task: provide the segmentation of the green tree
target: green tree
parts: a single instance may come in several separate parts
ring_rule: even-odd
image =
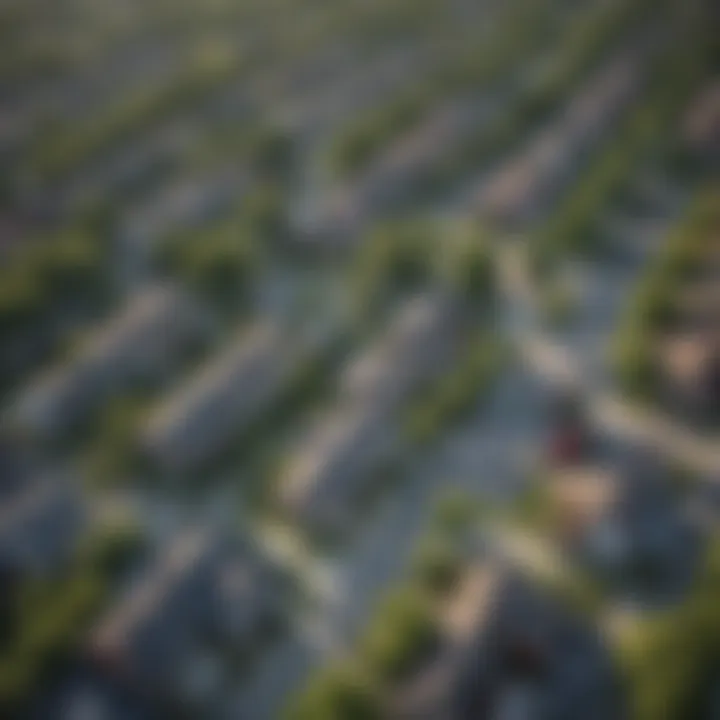
[[[361,653],[369,668],[382,680],[392,683],[399,680],[416,667],[419,662],[433,649],[438,641],[438,632],[430,609],[425,600],[412,590],[401,590],[389,596],[380,608],[361,643]]]
[[[378,697],[367,678],[358,670],[345,666],[334,666],[321,671],[312,679],[299,697],[292,701],[285,714],[286,720],[379,720],[381,716]]]
[[[449,543],[432,538],[419,548],[413,562],[413,571],[422,587],[434,594],[441,594],[449,590],[458,579],[461,568],[461,562],[457,550]]]

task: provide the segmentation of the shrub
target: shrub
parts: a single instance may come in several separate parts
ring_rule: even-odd
[[[456,582],[460,573],[461,565],[459,554],[447,543],[431,540],[419,549],[413,563],[413,572],[423,588],[434,594],[440,594],[449,590]]]
[[[633,325],[625,329],[616,344],[614,362],[620,383],[624,391],[631,395],[646,397],[651,393],[655,385],[656,373],[651,336],[641,328]]]
[[[286,720],[378,720],[381,716],[378,697],[367,678],[357,669],[345,666],[329,668],[320,672],[312,679],[299,697],[293,701],[285,713]]]
[[[431,652],[438,640],[438,633],[430,609],[425,601],[413,591],[399,591],[387,598],[372,622],[362,643],[362,654],[368,666],[381,680],[391,683],[399,681],[417,666],[419,662]]]

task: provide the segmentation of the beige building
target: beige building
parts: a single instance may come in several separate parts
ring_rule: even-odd
[[[321,418],[308,434],[290,461],[280,483],[280,503],[292,518],[313,529],[336,531],[343,529],[352,519],[358,501],[372,480],[373,474],[390,462],[397,447],[397,430],[386,415],[367,406],[358,408],[336,409]]]
[[[369,403],[378,408],[391,408],[398,405],[414,391],[446,369],[458,351],[463,337],[463,314],[458,302],[447,296],[436,294],[426,294],[408,300],[396,313],[387,329],[371,347],[341,373],[339,388],[341,399],[355,403]]]

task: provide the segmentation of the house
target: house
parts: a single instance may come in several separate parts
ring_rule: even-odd
[[[374,475],[390,462],[397,447],[397,431],[387,414],[366,405],[358,408],[339,408],[323,416],[312,428],[288,462],[286,471],[280,481],[280,502],[285,511],[293,518],[312,529],[336,531],[342,529],[351,520],[358,501],[367,490]]]
[[[705,330],[710,331],[714,328],[720,329],[720,271],[714,276],[709,272],[707,277],[700,277],[690,283],[676,294],[673,311],[678,324],[689,329]],[[712,265],[713,259],[712,254],[708,253],[708,260]],[[720,257],[720,250],[716,256]]]
[[[720,414],[720,344],[713,329],[700,326],[700,328],[672,334],[659,339],[656,356],[663,395],[674,408],[689,415],[693,419],[703,421],[716,419]]]
[[[716,80],[702,90],[692,103],[683,121],[683,134],[686,145],[694,152],[702,156],[717,156],[720,151],[720,81]]]
[[[170,285],[153,285],[132,296],[118,314],[92,333],[73,359],[36,378],[20,396],[10,412],[10,422],[33,436],[52,439],[85,419],[109,398],[137,381],[156,377],[166,371],[177,360],[177,356],[200,336],[203,326],[201,314],[189,297]]]
[[[291,456],[281,483],[281,503],[291,516],[310,526],[340,528],[351,518],[354,505],[368,490],[377,473],[390,463],[399,442],[397,413],[411,396],[447,368],[458,351],[463,338],[464,314],[454,299],[443,295],[429,294],[409,299],[399,310],[380,340],[358,359],[349,363],[339,376],[337,406],[319,419]]]
[[[409,200],[430,171],[453,149],[461,146],[463,139],[476,129],[476,124],[487,109],[475,98],[460,98],[426,115],[398,140],[391,143],[359,176],[341,184],[325,197],[321,207],[308,210],[303,221],[305,232],[320,242],[326,241],[336,245],[343,242],[351,242],[358,237],[369,221]]]
[[[285,104],[278,108],[278,121],[283,122],[294,135],[310,143],[320,143],[332,131],[388,94],[412,73],[423,59],[423,54],[416,46],[404,47],[393,47],[388,53],[380,54],[352,67],[349,73],[345,72],[330,82],[322,85],[311,93],[304,92],[294,93]]]
[[[240,200],[248,182],[247,173],[231,168],[223,168],[211,175],[184,178],[165,188],[150,199],[127,213],[120,225],[119,236],[120,243],[132,254],[142,259],[148,257],[160,241],[172,233],[183,232],[200,226],[227,212]]]
[[[169,472],[181,472],[195,469],[226,447],[228,442],[243,431],[277,400],[289,386],[304,361],[308,358],[310,349],[303,339],[275,321],[260,321],[249,329],[243,329],[232,343],[204,366],[174,393],[151,412],[141,432],[141,443],[145,452],[158,467]]]
[[[404,720],[472,720],[477,717],[495,720],[572,720],[579,717],[601,720],[624,717],[609,657],[594,631],[583,623],[558,599],[543,591],[514,569],[494,559],[472,566],[441,613],[441,648],[418,673],[400,687],[393,700],[392,716]]]
[[[202,529],[190,529],[175,538],[131,585],[125,593],[93,630],[89,642],[89,654],[97,666],[113,677],[162,701],[181,701],[190,688],[200,659],[235,649],[252,641],[264,618],[276,612],[278,607],[269,584],[269,574],[257,559],[225,538]]]
[[[551,493],[558,509],[561,537],[571,552],[603,576],[619,582],[633,593],[651,591],[655,595],[682,585],[694,558],[697,536],[685,516],[681,503],[674,492],[666,469],[647,453],[637,451],[625,457],[616,468],[584,467],[558,473],[551,481]]]
[[[87,509],[78,488],[63,476],[51,475],[29,484],[2,505],[0,512],[0,566],[21,575],[42,576],[49,575],[61,570],[72,557],[87,526]]]
[[[570,181],[583,157],[613,126],[623,111],[632,100],[644,76],[644,52],[639,51],[621,56],[597,73],[579,95],[572,99],[557,118],[540,132],[520,154],[512,158],[492,175],[489,181],[483,179],[475,197],[475,206],[478,214],[503,223],[525,223],[533,221],[551,205]]]
[[[406,301],[396,313],[382,337],[355,361],[350,363],[340,376],[339,391],[342,400],[357,403],[370,403],[377,407],[394,408],[421,386],[446,369],[458,352],[463,336],[464,315],[461,308],[455,300],[447,296],[436,294],[425,294]]]
[[[0,427],[0,502],[4,502],[23,487],[31,478],[35,464],[31,454],[23,444],[21,439],[7,429]]]

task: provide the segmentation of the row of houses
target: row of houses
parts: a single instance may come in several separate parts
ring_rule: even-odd
[[[121,245],[131,251],[140,253],[149,252],[163,239],[174,232],[183,232],[200,226],[229,210],[233,205],[238,203],[249,182],[248,173],[232,167],[224,167],[210,174],[185,177],[161,189],[150,198],[127,212],[121,220],[118,234]]]
[[[110,677],[162,706],[188,707],[190,703],[202,703],[217,697],[220,674],[212,673],[213,677],[203,677],[201,670],[206,659],[227,657],[249,650],[267,628],[280,617],[278,577],[273,569],[236,539],[226,537],[204,528],[190,528],[172,538],[130,584],[126,591],[98,622],[88,639],[88,655],[96,666]]]
[[[312,528],[336,530],[344,527],[373,476],[390,463],[397,450],[400,439],[397,412],[409,397],[446,369],[461,345],[463,334],[463,310],[448,296],[428,294],[410,299],[397,312],[385,334],[358,359],[350,363],[340,375],[338,404],[315,422],[290,458],[280,484],[280,503],[293,518]]]
[[[340,126],[354,115],[380,100],[407,78],[424,60],[423,54],[414,47],[399,47],[357,66],[351,66],[349,74],[335,79],[330,83],[322,86],[312,93],[300,92],[279,109],[277,121],[285,124],[295,137],[310,140],[319,140],[327,137],[327,133]]]
[[[598,72],[550,125],[543,128],[518,155],[512,157],[486,180],[482,181],[475,195],[474,206],[481,215],[501,222],[516,223],[533,221],[556,199],[573,176],[586,153],[613,128],[619,118],[641,89],[647,73],[648,48],[644,45],[613,60]]]
[[[206,325],[203,314],[189,297],[173,286],[161,284],[144,289],[131,297],[115,316],[91,333],[72,359],[52,368],[39,377],[33,378],[9,409],[9,424],[34,437],[51,440],[60,436],[73,426],[84,421],[110,397],[126,389],[139,380],[158,378],[168,371],[185,349],[193,344],[204,334]]]
[[[468,96],[453,100],[426,115],[420,122],[379,155],[361,175],[339,186],[324,199],[321,206],[305,217],[305,226],[297,229],[302,236],[321,242],[329,240],[335,243],[340,239],[344,242],[352,240],[370,220],[388,209],[408,200],[416,191],[418,183],[430,169],[437,165],[451,149],[461,147],[465,139],[477,129],[477,125],[488,112],[488,102],[482,98]]]
[[[226,447],[229,441],[243,432],[260,415],[274,404],[290,386],[305,362],[309,362],[318,348],[303,333],[293,332],[279,321],[261,320],[249,328],[244,328],[228,346],[204,365],[176,391],[151,412],[141,431],[141,443],[144,451],[158,467],[167,472],[184,472],[196,469]]]

